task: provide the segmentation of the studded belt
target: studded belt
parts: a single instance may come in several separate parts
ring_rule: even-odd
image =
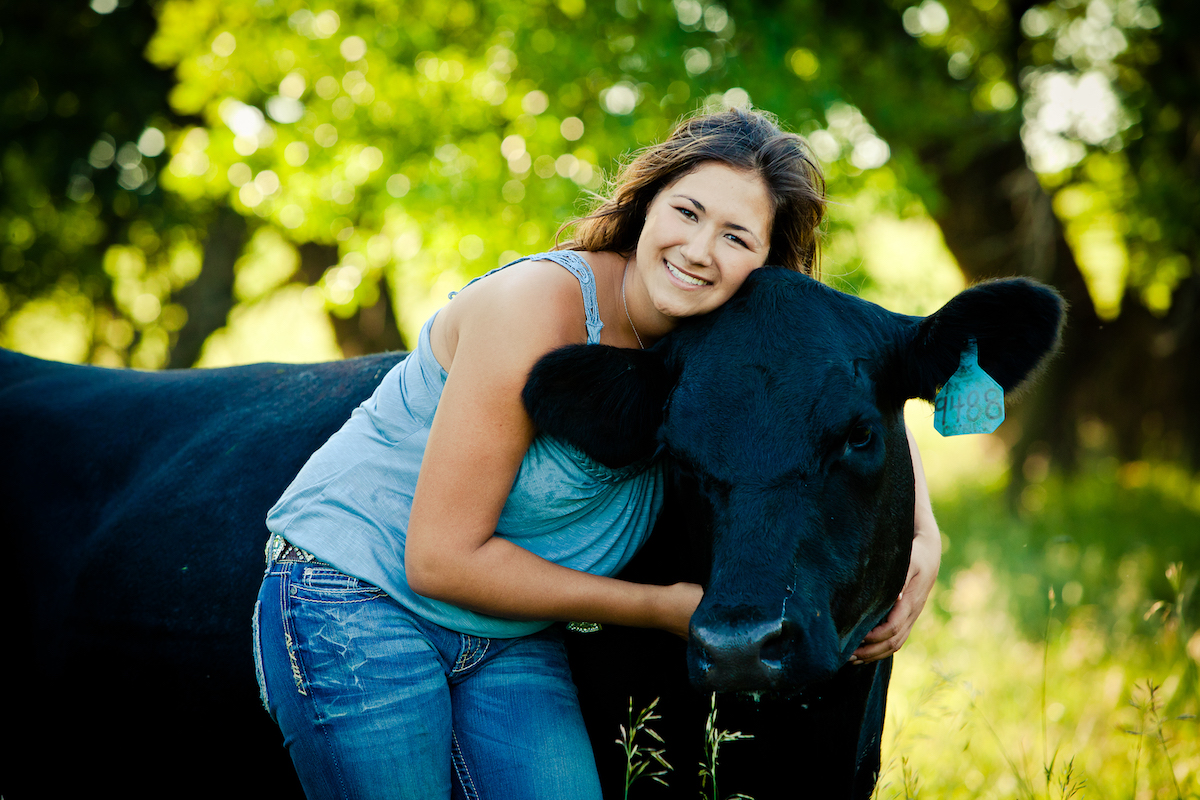
[[[267,566],[282,562],[294,562],[320,564],[325,563],[309,552],[291,543],[279,534],[272,534],[267,543],[265,554]]]

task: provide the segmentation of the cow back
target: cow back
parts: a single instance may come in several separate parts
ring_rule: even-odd
[[[0,502],[6,510],[2,545],[18,568],[4,588],[5,605],[16,622],[21,657],[5,659],[5,685],[28,687],[17,699],[16,724],[27,732],[0,789],[9,797],[67,795],[95,785],[96,776],[119,774],[146,790],[190,796],[228,788],[235,777],[252,774],[277,794],[280,783],[296,785],[275,729],[258,706],[248,625],[262,570],[266,512],[309,457],[349,416],[403,354],[389,354],[320,365],[265,364],[214,370],[143,372],[58,364],[4,351],[0,353],[0,439],[11,456],[0,461]],[[179,784],[181,755],[189,751],[221,757],[200,778]],[[79,734],[68,726],[105,725],[106,736],[86,748],[59,748]],[[45,769],[63,751],[77,766],[71,770]],[[262,770],[264,753],[280,760],[276,770]]]

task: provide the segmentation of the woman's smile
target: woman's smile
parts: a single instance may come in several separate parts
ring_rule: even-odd
[[[673,277],[686,284],[697,286],[701,286],[710,285],[710,282],[687,273],[671,264],[669,261],[665,261],[667,268]]]
[[[651,203],[627,279],[627,303],[638,330],[657,338],[670,330],[681,318],[713,311],[737,292],[749,273],[764,264],[768,255],[773,209],[767,186],[758,174],[708,161],[662,189]]]

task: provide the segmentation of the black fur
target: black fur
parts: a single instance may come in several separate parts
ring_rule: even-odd
[[[554,352],[541,359],[531,371],[523,396],[526,407],[539,431],[573,444],[596,460],[612,468],[623,467],[653,456],[664,405],[672,383],[660,352],[623,349],[599,345],[574,345]]]
[[[1058,341],[1063,305],[1054,291],[1023,280],[993,282],[965,291],[928,319],[900,316],[782,269],[756,270],[735,299],[711,315],[689,321],[659,345],[662,363],[642,353],[583,345],[549,355],[533,369],[524,400],[541,430],[574,443],[600,460],[610,457],[614,439],[640,442],[625,459],[647,452],[655,425],[670,464],[672,495],[647,548],[628,569],[627,578],[658,583],[684,579],[705,584],[707,595],[693,618],[687,657],[689,681],[706,691],[767,691],[771,700],[747,705],[723,695],[724,723],[758,738],[723,751],[730,788],[757,796],[775,796],[777,777],[756,765],[789,762],[801,773],[814,796],[868,798],[877,772],[890,661],[867,668],[840,669],[848,654],[888,608],[904,581],[912,532],[913,484],[902,413],[904,399],[932,394],[953,373],[968,339],[978,340],[981,365],[1009,391],[1025,380]],[[627,687],[650,686],[643,664],[663,660],[675,677],[632,695],[643,704],[658,695],[664,719],[658,724],[669,742],[684,741],[702,726],[706,706],[701,696],[683,690],[682,647],[647,632],[612,631],[573,643],[572,660],[595,742],[621,724]],[[600,744],[596,753],[609,795],[619,792],[620,751]],[[696,788],[676,774],[670,796],[692,796]],[[614,651],[644,654],[627,668],[610,657]],[[875,434],[863,447],[848,446],[864,425]],[[780,628],[780,605],[789,610]]]
[[[709,587],[689,645],[654,631],[612,629],[568,640],[572,663],[607,793],[619,797],[624,764],[614,740],[631,696],[640,708],[660,696],[668,758],[678,765],[669,789],[639,783],[644,797],[692,797],[709,690],[767,689],[772,699],[750,704],[722,693],[720,726],[755,734],[722,750],[722,789],[773,798],[783,769],[813,797],[868,797],[874,784],[890,664],[838,670],[839,661],[889,605],[904,577],[912,515],[912,480],[897,396],[926,396],[952,373],[966,337],[979,339],[981,365],[1008,388],[1019,383],[1056,339],[1062,306],[1050,291],[1025,282],[996,283],[969,290],[926,321],[896,315],[786,270],[762,269],[719,312],[689,322],[649,353],[587,345],[550,355],[533,370],[524,398],[539,429],[566,440],[615,467],[661,452],[670,463],[667,500],[653,536],[623,576],[644,582],[698,581]],[[257,701],[249,622],[262,568],[266,512],[303,464],[403,355],[393,354],[319,365],[270,365],[155,373],[55,364],[0,350],[0,542],[9,568],[2,588],[8,634],[2,675],[10,740],[0,771],[0,794],[7,798],[79,797],[113,785],[126,797],[206,797],[230,792],[267,797],[300,796],[280,735]],[[783,626],[749,653],[741,646],[769,627],[782,606]]]
[[[907,363],[913,384],[906,388],[910,395],[932,402],[936,392],[958,367],[960,356],[969,338],[977,340],[980,367],[1004,388],[1006,395],[1019,390],[1045,362],[1045,355],[1057,351],[1065,318],[1065,301],[1053,289],[1024,278],[987,281],[967,289],[920,323],[912,343],[912,354]]]

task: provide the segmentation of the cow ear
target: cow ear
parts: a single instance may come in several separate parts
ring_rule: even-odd
[[[1016,278],[985,282],[963,291],[935,313],[919,322],[909,350],[908,367],[908,395],[933,402],[936,392],[958,368],[961,354],[971,339],[977,341],[979,366],[1009,393],[1023,384],[1058,346],[1065,317],[1066,303],[1055,290],[1027,279]]]
[[[657,350],[645,351],[591,344],[568,346],[547,354],[532,369],[522,395],[525,406],[538,430],[574,445],[599,462],[613,468],[626,466],[653,454],[657,446],[657,433],[663,418],[663,408],[673,384],[661,354]]]

